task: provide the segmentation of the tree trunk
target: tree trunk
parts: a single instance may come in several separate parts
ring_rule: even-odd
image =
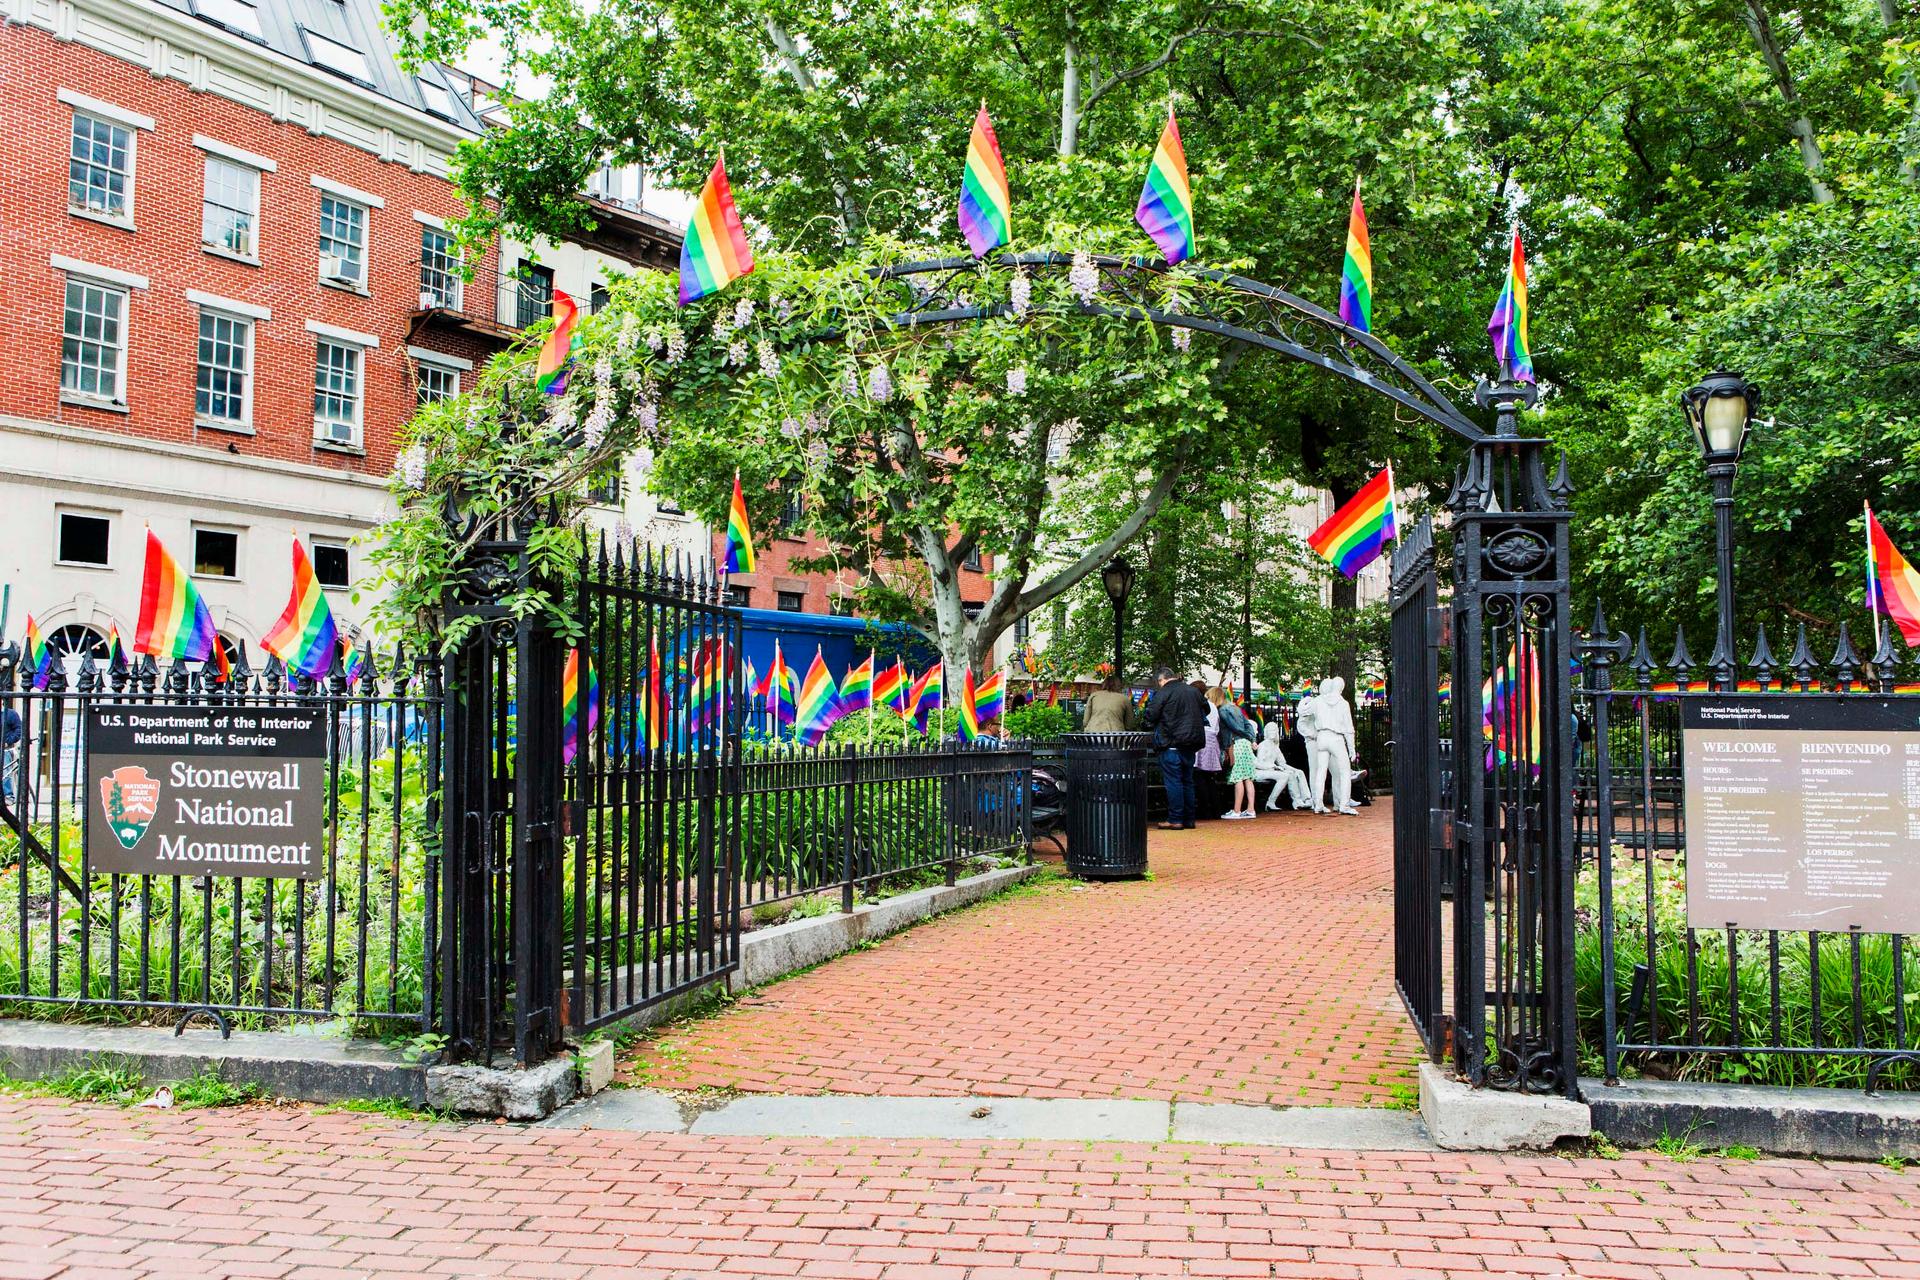
[[[833,149],[822,141],[821,152],[829,174],[829,184],[840,208],[844,232],[848,243],[858,241],[865,231],[864,217],[853,195],[851,185]],[[767,34],[788,74],[803,94],[812,97],[816,91],[816,83],[807,69],[790,34],[777,19],[767,18],[764,24]]]
[[[1899,144],[1902,177],[1910,183],[1916,180],[1916,154],[1920,152],[1920,82],[1912,71],[1908,70],[1901,76],[1901,88],[1909,100],[1909,113],[1904,135]],[[1878,0],[1878,7],[1884,26],[1889,34],[1897,37],[1900,33],[1901,16],[1894,0]]]
[[[1077,58],[1078,51],[1074,35],[1072,18],[1070,13],[1066,19],[1068,35],[1063,47],[1063,68],[1060,125],[1058,153],[1062,157],[1077,155],[1081,104],[1081,83]]]
[[[1745,0],[1743,20],[1774,80],[1783,102],[1793,117],[1790,128],[1798,143],[1803,165],[1809,177],[1814,200],[1820,204],[1833,203],[1834,195],[1826,184],[1824,157],[1811,120],[1804,112],[1794,79],[1776,35],[1763,0]]]

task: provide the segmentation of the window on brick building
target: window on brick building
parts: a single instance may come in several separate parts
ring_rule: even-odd
[[[427,111],[442,118],[452,121],[459,121],[453,93],[447,87],[421,76],[417,81]]]
[[[76,110],[73,119],[70,158],[70,208],[116,219],[130,219],[134,156],[133,132],[123,125]]]
[[[727,588],[727,604],[732,607],[739,608],[750,607],[751,597],[751,588],[745,585],[737,584],[729,584]]]
[[[610,293],[606,285],[602,283],[595,283],[591,286],[590,299],[590,314],[598,314],[610,303]]]
[[[358,444],[362,414],[364,353],[359,346],[322,339],[317,342],[314,402],[315,438],[327,442],[351,445]]]
[[[264,42],[260,20],[255,6],[242,0],[192,0],[192,9],[196,16],[254,40]]]
[[[311,561],[315,579],[322,587],[347,588],[350,584],[349,557],[348,547],[344,544],[313,539]]]
[[[420,263],[421,276],[420,299],[423,308],[441,308],[458,311],[461,307],[461,260],[454,237],[441,228],[423,224]]]
[[[253,339],[252,322],[204,308],[200,313],[196,381],[196,421],[219,426],[244,426],[250,422],[251,362]]]
[[[71,277],[67,280],[63,326],[61,384],[62,394],[115,403],[123,402],[125,339],[123,320],[127,301],[126,291],[85,279]]]
[[[240,534],[236,531],[195,525],[193,530],[194,574],[201,576],[238,578]]]
[[[319,262],[321,281],[363,291],[366,281],[365,260],[367,210],[334,194],[322,193],[320,200]]]
[[[794,612],[803,612],[805,601],[804,593],[793,591],[776,591],[776,607],[779,611]]]
[[[460,371],[455,368],[419,358],[416,362],[416,380],[417,402],[422,405],[457,397],[460,392]]]
[[[969,549],[963,561],[963,567],[968,570],[983,571],[982,553],[977,545]]]
[[[255,229],[258,215],[260,176],[257,170],[221,157],[208,156],[205,161],[202,228],[202,244],[223,252],[250,259],[256,257]]]
[[[517,327],[526,327],[551,316],[555,281],[554,271],[551,267],[522,262],[513,275],[510,285],[514,292],[513,318]]]
[[[60,511],[58,517],[56,560],[64,564],[106,567],[109,563],[111,520],[108,516],[74,511]]]

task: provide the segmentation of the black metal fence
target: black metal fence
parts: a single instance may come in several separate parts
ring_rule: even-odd
[[[231,1025],[258,1025],[278,1018],[349,1018],[359,1023],[425,1029],[436,999],[441,699],[439,664],[396,657],[383,670],[371,657],[351,681],[341,671],[318,683],[288,676],[276,660],[255,672],[242,652],[229,679],[177,665],[161,673],[149,659],[108,669],[87,654],[72,679],[57,665],[45,690],[33,691],[12,647],[0,657],[0,718],[18,717],[19,738],[6,749],[4,798],[0,800],[0,1008],[134,1019],[207,1013]],[[108,703],[162,707],[319,708],[326,724],[324,875],[316,879],[91,874],[82,856],[91,806],[83,773],[90,709]]]
[[[1816,662],[1803,627],[1789,661],[1778,665],[1762,629],[1749,667],[1724,663],[1704,679],[1680,634],[1664,669],[1652,659],[1644,630],[1636,643],[1610,632],[1600,615],[1583,645],[1576,811],[1580,846],[1576,962],[1581,1042],[1610,1080],[1627,1067],[1654,1073],[1749,1082],[1914,1087],[1920,1083],[1919,943],[1911,937],[1839,926],[1832,931],[1689,927],[1683,711],[1690,704],[1735,698],[1762,706],[1820,692],[1899,703],[1906,724],[1920,723],[1920,700],[1902,684],[1890,633],[1871,662],[1862,662],[1843,626],[1830,661]]]

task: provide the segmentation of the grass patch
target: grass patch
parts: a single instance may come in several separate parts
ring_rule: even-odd
[[[176,1082],[170,1086],[174,1105],[182,1109],[234,1106],[263,1099],[266,1093],[259,1085],[251,1083],[236,1083],[223,1080],[209,1067],[196,1076]]]
[[[451,1121],[457,1118],[453,1112],[417,1106],[407,1100],[399,1098],[356,1098],[316,1107],[316,1114],[331,1114],[342,1113],[372,1115],[390,1119],[426,1121],[430,1122]]]

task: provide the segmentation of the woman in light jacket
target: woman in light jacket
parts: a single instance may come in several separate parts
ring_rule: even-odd
[[[1222,819],[1250,819],[1256,817],[1254,781],[1255,756],[1253,744],[1256,733],[1251,721],[1232,701],[1224,688],[1216,686],[1208,691],[1208,698],[1214,707],[1219,724],[1218,738],[1226,769],[1226,781],[1233,789],[1233,806]]]

